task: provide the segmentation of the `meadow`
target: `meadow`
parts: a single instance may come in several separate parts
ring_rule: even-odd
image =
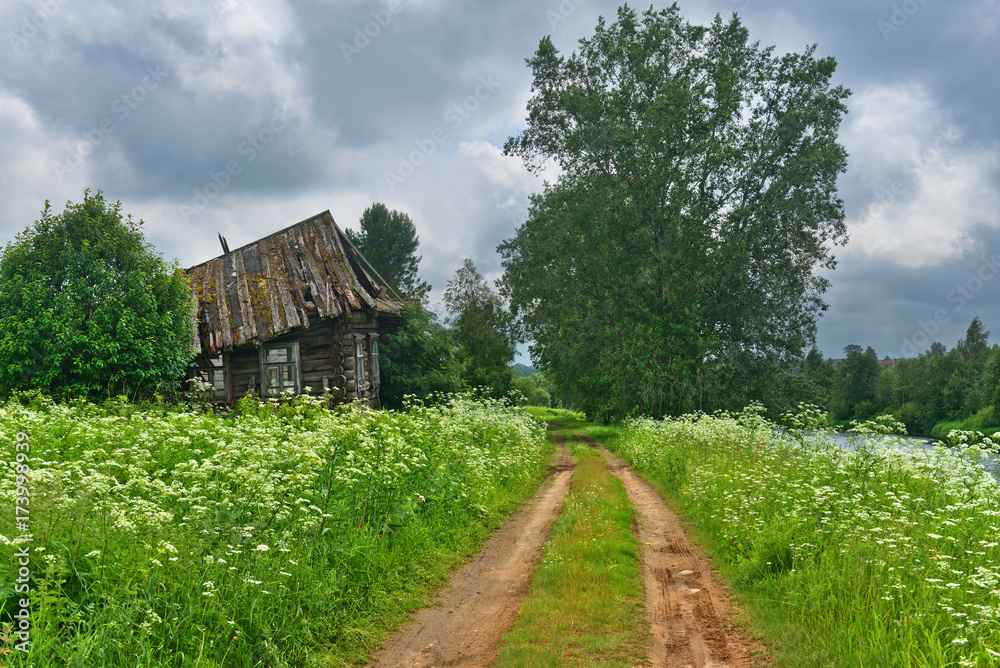
[[[902,452],[881,435],[902,428],[884,421],[861,424],[853,429],[853,450],[840,449],[817,428],[826,420],[816,409],[807,407],[797,416],[785,416],[791,427],[782,431],[762,417],[762,410],[752,407],[738,414],[693,415],[659,421],[632,419],[608,445],[650,479],[688,518],[732,583],[779,665],[810,666],[996,666],[1000,656],[1000,487],[976,463],[987,451],[974,444],[957,453],[941,448],[920,452]]]
[[[104,667],[326,666],[357,665],[456,566],[471,555],[496,524],[537,487],[549,456],[543,429],[523,411],[499,402],[458,395],[435,407],[416,403],[403,412],[367,411],[351,405],[327,412],[305,397],[283,406],[244,402],[234,414],[222,417],[196,407],[136,406],[124,402],[55,404],[40,395],[21,395],[0,406],[0,449],[7,464],[0,478],[0,621],[3,637],[0,660],[10,665]],[[30,653],[17,651],[19,558],[25,546],[29,553]],[[27,498],[28,517],[15,517],[16,496]],[[16,520],[28,520],[31,542],[17,542],[26,533]]]

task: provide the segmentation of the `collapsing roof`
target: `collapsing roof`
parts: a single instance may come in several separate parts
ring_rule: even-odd
[[[197,335],[194,342],[199,354],[215,354],[247,343],[265,341],[297,327],[308,327],[310,313],[323,318],[336,317],[352,309],[372,311],[398,322],[403,305],[401,301],[388,298],[386,288],[377,284],[361,267],[358,255],[328,210],[315,216],[187,270],[196,304]]]

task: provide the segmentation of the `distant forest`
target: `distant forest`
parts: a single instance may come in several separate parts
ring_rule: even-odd
[[[891,414],[905,424],[909,433],[944,437],[950,429],[973,429],[991,433],[1000,427],[1000,345],[988,343],[990,334],[977,316],[969,326],[964,338],[950,351],[940,342],[932,343],[929,349],[915,358],[880,361],[875,350],[857,345],[846,346],[843,359],[824,358],[820,351],[813,347],[805,359],[802,371],[803,384],[837,421],[863,420],[879,414]]]

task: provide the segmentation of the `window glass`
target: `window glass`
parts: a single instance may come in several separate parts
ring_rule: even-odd
[[[272,348],[266,350],[266,355],[265,362],[268,364],[288,362],[289,360],[289,349],[285,348]]]
[[[228,399],[226,373],[223,367],[223,360],[221,354],[218,357],[203,359],[199,362],[200,366],[193,373],[194,377],[201,381],[206,387],[207,398],[210,400],[224,400]]]
[[[213,369],[209,371],[209,376],[210,378],[208,382],[212,385],[214,391],[218,392],[225,393],[225,372],[221,369]]]
[[[367,385],[367,381],[365,363],[364,340],[360,338],[355,338],[355,361],[357,392],[360,394]]]
[[[272,346],[264,346],[261,350],[261,362],[265,395],[274,396],[289,393],[299,392],[299,369],[298,348],[297,344]]]

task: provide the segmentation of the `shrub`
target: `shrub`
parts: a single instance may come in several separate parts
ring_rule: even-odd
[[[100,191],[94,196],[87,191],[81,204],[68,203],[63,213],[53,214],[47,201],[39,220],[8,244],[0,258],[0,393],[34,388],[58,397],[152,396],[156,392],[176,389],[193,354],[192,307],[188,282],[179,268],[164,261],[143,238],[140,222],[122,214],[120,203],[106,203]]]

